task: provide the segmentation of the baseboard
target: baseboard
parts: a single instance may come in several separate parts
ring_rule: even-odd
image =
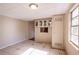
[[[7,44],[5,44],[1,46],[0,45],[0,49],[2,49],[15,44],[19,43],[26,40],[26,39],[22,40],[19,40],[15,42],[11,42]]]

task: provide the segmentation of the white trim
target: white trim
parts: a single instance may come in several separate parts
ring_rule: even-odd
[[[71,38],[70,35],[71,37],[71,33],[69,36],[69,40],[68,41],[74,48],[78,49],[78,47],[71,42]],[[78,2],[77,4],[76,4],[68,11],[71,13],[75,8],[79,6]],[[71,17],[70,19],[69,24],[71,24]],[[70,28],[71,30],[71,26],[69,26]],[[68,16],[72,17],[70,15]],[[68,31],[71,32],[71,31],[72,30]]]
[[[73,44],[69,39],[68,41],[77,51],[79,48]]]
[[[69,12],[72,12],[79,4],[78,3],[76,4],[71,8]]]
[[[22,40],[19,40],[15,42],[11,42],[4,45],[0,46],[0,49],[7,48],[5,47],[11,46],[18,43],[25,41],[26,39]]]

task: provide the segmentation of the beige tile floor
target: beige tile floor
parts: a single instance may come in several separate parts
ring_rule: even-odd
[[[16,44],[3,49],[0,49],[0,55],[65,55],[66,54],[64,50],[54,49],[51,48],[51,44],[45,43],[38,43],[34,41],[28,40],[21,42]]]

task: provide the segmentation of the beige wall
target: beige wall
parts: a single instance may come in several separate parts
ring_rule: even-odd
[[[0,48],[2,48],[6,47],[10,45],[12,45],[16,43],[20,42],[24,40],[27,40],[28,38],[28,22],[27,21],[23,21],[12,18],[4,16],[0,16],[0,37],[1,35],[0,40]]]
[[[68,11],[65,15],[64,24],[64,41],[65,45],[64,43],[65,47],[65,48],[67,52],[67,54],[73,55],[77,55],[78,54],[79,56],[79,48],[78,48],[73,44],[72,43],[71,41],[70,43],[70,25],[71,21],[70,23],[71,19],[70,14]]]

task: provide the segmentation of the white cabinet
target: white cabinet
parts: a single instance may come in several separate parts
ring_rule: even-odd
[[[51,36],[52,32],[50,31],[52,31],[51,22],[52,18],[44,18],[46,19],[41,19],[35,20],[35,41],[38,42],[44,42],[48,43],[51,42],[52,38]],[[37,23],[39,24],[36,24]]]
[[[63,48],[63,16],[62,15],[60,16],[54,16],[52,19],[52,48],[64,49]]]

